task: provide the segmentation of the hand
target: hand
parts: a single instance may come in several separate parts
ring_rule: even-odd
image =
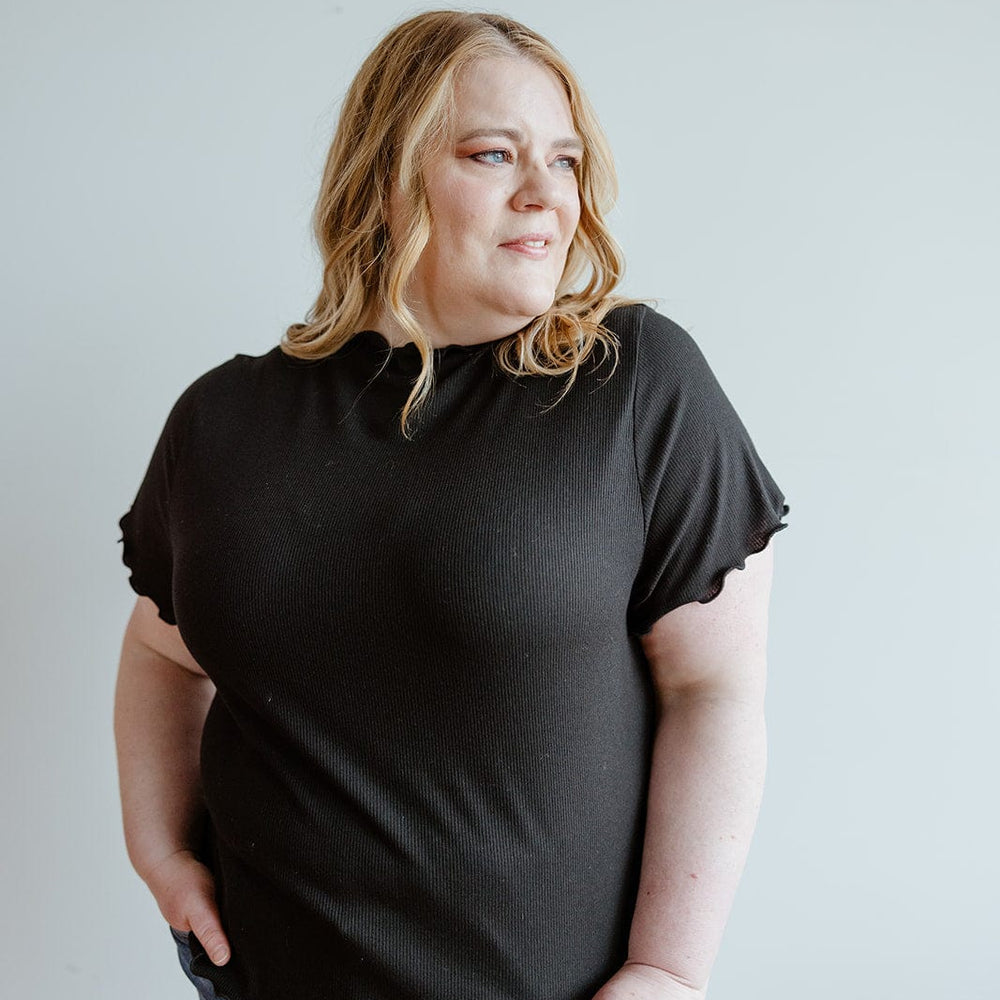
[[[213,877],[208,868],[197,860],[190,850],[180,850],[168,856],[153,866],[144,879],[157,903],[161,913],[170,925],[179,931],[192,931],[204,947],[212,962],[219,967],[230,959],[230,946],[223,930],[215,896]]]
[[[598,992],[592,1000],[704,1000],[707,988],[698,989],[689,985],[662,969],[650,965],[628,961]]]

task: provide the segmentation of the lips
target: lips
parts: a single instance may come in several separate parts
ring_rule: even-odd
[[[549,246],[554,238],[554,234],[550,232],[540,232],[523,234],[508,242],[501,244],[501,248],[532,260],[543,261],[549,257]]]
[[[505,247],[524,246],[534,249],[542,249],[548,246],[555,238],[553,233],[549,232],[535,232],[520,235],[500,245]]]

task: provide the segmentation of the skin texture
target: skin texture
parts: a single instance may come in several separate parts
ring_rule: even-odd
[[[768,613],[774,557],[771,543],[762,552],[747,557],[744,569],[728,572],[722,592],[709,604],[690,603],[663,616],[641,641],[659,700],[660,717],[655,734],[640,885],[630,933],[628,962],[596,995],[594,1000],[702,1000],[744,865],[761,802],[766,764],[766,731],[764,715]]]
[[[768,607],[773,565],[772,546],[746,559],[746,569],[729,573],[722,593],[708,605],[688,604],[665,615],[641,641],[661,707],[653,754],[640,886],[631,928],[628,961],[592,1000],[702,1000],[743,867],[761,801],[766,757],[764,698]],[[435,346],[491,341],[516,332],[551,305],[579,215],[572,119],[564,92],[552,72],[519,58],[491,58],[472,65],[458,80],[458,114],[452,141],[434,157],[425,176],[434,232],[413,277],[407,300]],[[115,725],[125,837],[131,861],[152,892],[165,919],[179,930],[193,930],[217,965],[229,960],[229,945],[219,919],[211,876],[190,851],[201,812],[197,745],[214,688],[187,649],[176,626],[164,624],[149,598],[138,598],[123,639],[115,706]],[[546,253],[517,252],[503,245],[524,234],[545,232],[553,236]],[[383,313],[373,325],[392,344],[406,343],[406,335]]]
[[[125,838],[130,860],[152,893],[165,920],[180,931],[193,930],[215,963],[223,965],[229,956],[229,945],[220,923],[211,873],[196,860],[191,850],[202,811],[198,759],[201,730],[216,689],[188,651],[176,627],[164,623],[150,598],[138,597],[123,638],[115,699],[114,721]]]
[[[552,71],[522,58],[492,58],[476,61],[459,74],[456,84],[456,118],[450,140],[432,158],[424,174],[432,220],[432,233],[408,286],[407,302],[435,345],[492,341],[516,332],[551,306],[581,212],[575,167],[582,154],[565,91]],[[527,233],[550,233],[551,241],[544,252],[520,253],[504,245]],[[384,312],[374,326],[392,344],[406,343],[405,335]],[[398,211],[399,191],[390,198],[390,227]]]

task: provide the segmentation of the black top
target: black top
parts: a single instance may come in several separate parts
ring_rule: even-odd
[[[765,546],[789,508],[694,340],[681,327],[644,305],[618,308],[604,320],[623,345],[617,370],[598,348],[567,395],[552,408],[564,377],[506,375],[495,364],[491,344],[436,349],[436,388],[406,441],[397,420],[420,363],[415,344],[393,350],[376,331],[361,332],[336,354],[317,363],[291,359],[276,348],[259,357],[238,355],[192,382],[172,408],[133,506],[120,522],[132,588],[153,599],[218,688],[204,728],[201,763],[208,815],[205,857],[214,870],[232,957],[226,968],[213,967],[193,934],[194,968],[230,1000],[585,1000],[624,962],[639,870],[656,702],[638,636],[672,608],[719,593],[725,573]]]

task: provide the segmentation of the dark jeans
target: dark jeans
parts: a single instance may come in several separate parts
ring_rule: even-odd
[[[184,972],[197,989],[199,1000],[226,1000],[217,994],[212,983],[206,978],[193,974],[191,970],[192,954],[188,939],[190,933],[170,927],[170,930],[176,944],[180,963]]]

